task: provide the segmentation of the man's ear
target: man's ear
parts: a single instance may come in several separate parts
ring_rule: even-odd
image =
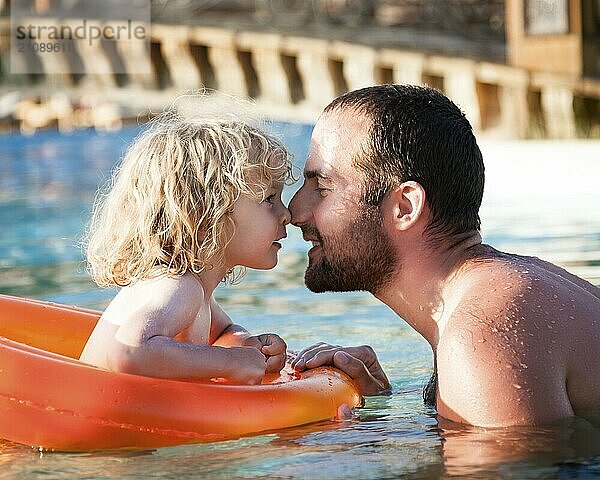
[[[425,191],[421,184],[415,181],[406,181],[395,187],[389,192],[385,201],[388,218],[390,219],[390,224],[396,230],[404,231],[412,227],[424,214],[426,196]]]

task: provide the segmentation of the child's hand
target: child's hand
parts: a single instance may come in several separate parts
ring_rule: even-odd
[[[266,373],[278,373],[285,366],[286,358],[286,352],[287,346],[283,339],[276,334],[269,333],[249,337],[245,340],[244,345],[253,347],[259,350],[266,358]]]
[[[233,383],[255,385],[260,384],[265,374],[266,365],[265,356],[258,350],[254,348],[248,348],[248,346],[242,347],[231,347],[227,349],[231,359],[231,366],[226,378]]]

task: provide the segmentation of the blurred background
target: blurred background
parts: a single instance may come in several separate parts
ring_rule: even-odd
[[[599,138],[600,132],[600,0],[146,0],[140,8],[148,8],[145,48],[135,49],[125,40],[101,40],[86,48],[83,42],[74,40],[59,52],[39,52],[38,42],[57,43],[48,36],[18,43],[22,51],[12,59],[12,70],[38,73],[11,73],[10,48],[10,0],[0,0],[0,130],[29,133],[47,127],[68,131],[78,128],[116,129],[124,122],[137,122],[140,112],[163,107],[178,91],[205,88],[255,100],[261,111],[273,119],[311,121],[332,98],[345,91],[377,83],[425,83],[445,92],[463,108],[479,135],[496,138]],[[70,23],[65,14],[53,15],[57,5],[68,5],[71,17],[85,17],[84,0],[22,0],[13,3],[23,17],[28,13],[56,27]],[[108,26],[125,6],[105,10],[98,24]]]

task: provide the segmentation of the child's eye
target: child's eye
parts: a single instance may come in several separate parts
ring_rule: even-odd
[[[274,194],[267,196],[264,201],[270,204],[272,204],[274,203],[276,199],[276,195]]]

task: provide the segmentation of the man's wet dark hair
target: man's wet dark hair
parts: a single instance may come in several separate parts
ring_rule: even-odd
[[[482,200],[484,184],[484,167],[482,157],[470,124],[459,108],[440,92],[432,88],[408,85],[379,85],[349,92],[335,99],[326,107],[325,112],[350,109],[367,116],[372,122],[370,129],[370,144],[365,148],[365,152],[354,159],[354,165],[365,174],[365,188],[363,202],[378,207],[389,190],[405,181],[415,181],[422,185],[426,193],[426,201],[432,215],[427,231],[430,240],[435,241],[450,236],[478,230],[480,226],[479,210]]]

